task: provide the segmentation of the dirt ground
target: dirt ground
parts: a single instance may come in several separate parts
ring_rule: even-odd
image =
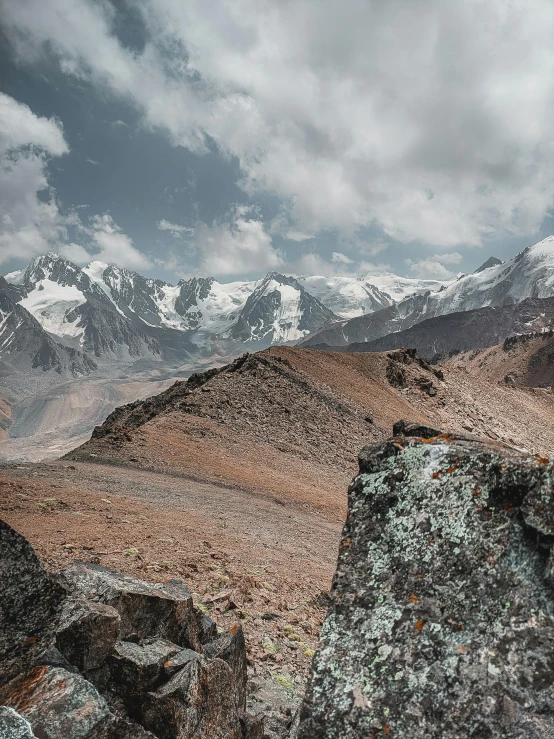
[[[228,627],[240,620],[245,632],[251,677],[271,680],[290,697],[302,689],[325,613],[326,597],[334,571],[347,489],[337,490],[336,511],[285,502],[236,487],[206,484],[182,477],[99,464],[61,461],[47,464],[9,465],[0,468],[0,517],[29,539],[47,568],[57,571],[74,560],[91,561],[147,580],[160,581],[172,577],[184,580],[193,593],[196,604],[215,619],[219,626]]]

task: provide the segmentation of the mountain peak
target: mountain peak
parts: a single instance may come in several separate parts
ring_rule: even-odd
[[[491,267],[499,265],[503,263],[502,260],[498,259],[497,257],[491,256],[479,267],[474,271],[474,274],[477,274]]]

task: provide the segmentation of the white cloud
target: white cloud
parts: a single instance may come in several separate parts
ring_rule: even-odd
[[[206,134],[228,155],[236,156],[243,172],[242,186],[249,192],[269,191],[280,197],[290,212],[289,238],[299,241],[329,227],[347,234],[374,223],[395,239],[405,242],[420,240],[437,246],[480,245],[489,234],[534,234],[554,200],[554,140],[551,134],[554,105],[552,29],[554,25],[554,4],[549,0],[496,0],[447,3],[442,0],[393,0],[387,3],[329,0],[284,2],[145,0],[140,4],[150,35],[141,53],[124,47],[112,33],[113,5],[87,0],[1,0],[4,20],[22,58],[36,58],[47,43],[57,55],[64,73],[93,81],[136,105],[148,126],[164,131],[174,144],[206,152]]]
[[[100,166],[100,162],[96,160],[90,158],[86,158],[85,161],[90,164],[94,166]]]
[[[431,279],[440,279],[447,280],[452,278],[456,275],[445,266],[460,263],[462,259],[462,255],[456,251],[451,253],[435,254],[422,259],[414,260],[407,258],[405,262],[411,274],[416,277]]]
[[[61,124],[56,120],[37,116],[25,105],[0,92],[0,264],[12,258],[28,259],[55,246],[66,237],[67,219],[60,212],[53,192],[49,186],[47,171],[47,155],[60,156],[69,151]]]
[[[76,264],[87,264],[94,258],[83,246],[72,242],[72,243],[62,245],[57,250],[59,254],[72,262]]]
[[[333,263],[344,264],[352,264],[353,260],[348,257],[344,254],[340,252],[332,252],[331,260]]]
[[[189,245],[201,255],[200,271],[204,274],[216,275],[230,275],[268,271],[279,268],[285,264],[282,255],[273,247],[271,235],[264,228],[264,224],[245,206],[236,207],[223,221],[215,221],[210,225],[198,222]]]
[[[145,269],[151,266],[151,262],[149,258],[135,248],[131,238],[121,230],[110,214],[106,213],[102,215],[95,215],[89,219],[89,228],[83,229],[90,238],[95,251],[90,258],[99,260],[136,270]]]
[[[0,155],[30,145],[54,156],[60,156],[68,152],[69,148],[65,140],[61,123],[53,118],[40,117],[34,114],[28,106],[5,94],[0,92]]]
[[[181,225],[170,222],[162,218],[157,224],[158,229],[165,231],[169,231],[171,235],[175,238],[182,238],[184,234],[189,234],[193,233],[194,229]]]

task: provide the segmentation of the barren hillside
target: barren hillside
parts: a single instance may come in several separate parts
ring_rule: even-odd
[[[554,346],[553,331],[525,334],[508,338],[502,343],[490,348],[468,351],[454,355],[445,363],[450,367],[462,368],[472,375],[494,382],[502,382],[523,387],[550,388],[554,383]]]
[[[102,461],[179,474],[213,482],[219,482],[253,490],[260,494],[331,509],[340,516],[344,503],[345,482],[353,475],[357,452],[365,444],[385,438],[398,418],[427,422],[456,430],[469,430],[534,452],[547,453],[554,451],[554,430],[550,431],[554,404],[552,397],[542,391],[503,386],[472,376],[463,368],[447,366],[442,374],[409,352],[349,354],[280,347],[244,357],[219,370],[210,371],[178,383],[158,396],[117,409],[94,433],[92,439],[66,457],[73,460]]]

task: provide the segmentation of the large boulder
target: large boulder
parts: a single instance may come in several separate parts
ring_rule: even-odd
[[[120,638],[126,640],[135,640],[156,638],[167,639],[181,646],[200,651],[201,615],[194,610],[192,596],[185,584],[174,579],[163,583],[149,583],[118,573],[106,568],[88,563],[78,563],[63,569],[62,576],[74,597],[102,603],[112,607],[120,614]]]
[[[238,698],[240,707],[244,709],[246,705],[247,668],[246,653],[246,648],[243,630],[240,624],[235,624],[230,631],[225,633],[215,640],[204,646],[204,655],[209,658],[218,658],[224,660],[231,668],[235,676]]]
[[[96,690],[92,684],[80,676],[60,668],[51,668],[42,666],[33,668],[30,672],[18,676],[0,690],[0,703],[17,711],[31,726],[35,735],[42,739],[115,739],[115,718],[109,709],[108,703]]]
[[[68,599],[64,606],[57,633],[56,640],[56,646],[68,662],[82,672],[100,669],[110,654],[119,635],[120,625],[120,615],[113,607],[92,601]]]
[[[29,722],[20,715],[12,708],[5,706],[0,706],[0,736],[3,739],[36,739]]]
[[[22,671],[26,671],[39,662],[42,656],[53,644],[58,620],[65,593],[64,589],[51,578],[43,569],[29,542],[4,522],[0,520],[0,685],[8,681]]]
[[[554,465],[545,459],[524,457],[502,446],[403,424],[395,429],[404,435],[361,451],[360,472],[350,486],[348,518],[344,528],[329,609],[301,713],[299,739],[364,739],[380,736],[444,739],[471,737],[482,739],[535,739],[554,736],[554,609],[552,544],[554,540]]]
[[[141,723],[161,739],[242,739],[242,730],[238,696],[232,671],[227,663],[217,658],[208,661],[202,658],[197,660],[192,660],[166,683],[155,692],[148,694],[144,702]]]

